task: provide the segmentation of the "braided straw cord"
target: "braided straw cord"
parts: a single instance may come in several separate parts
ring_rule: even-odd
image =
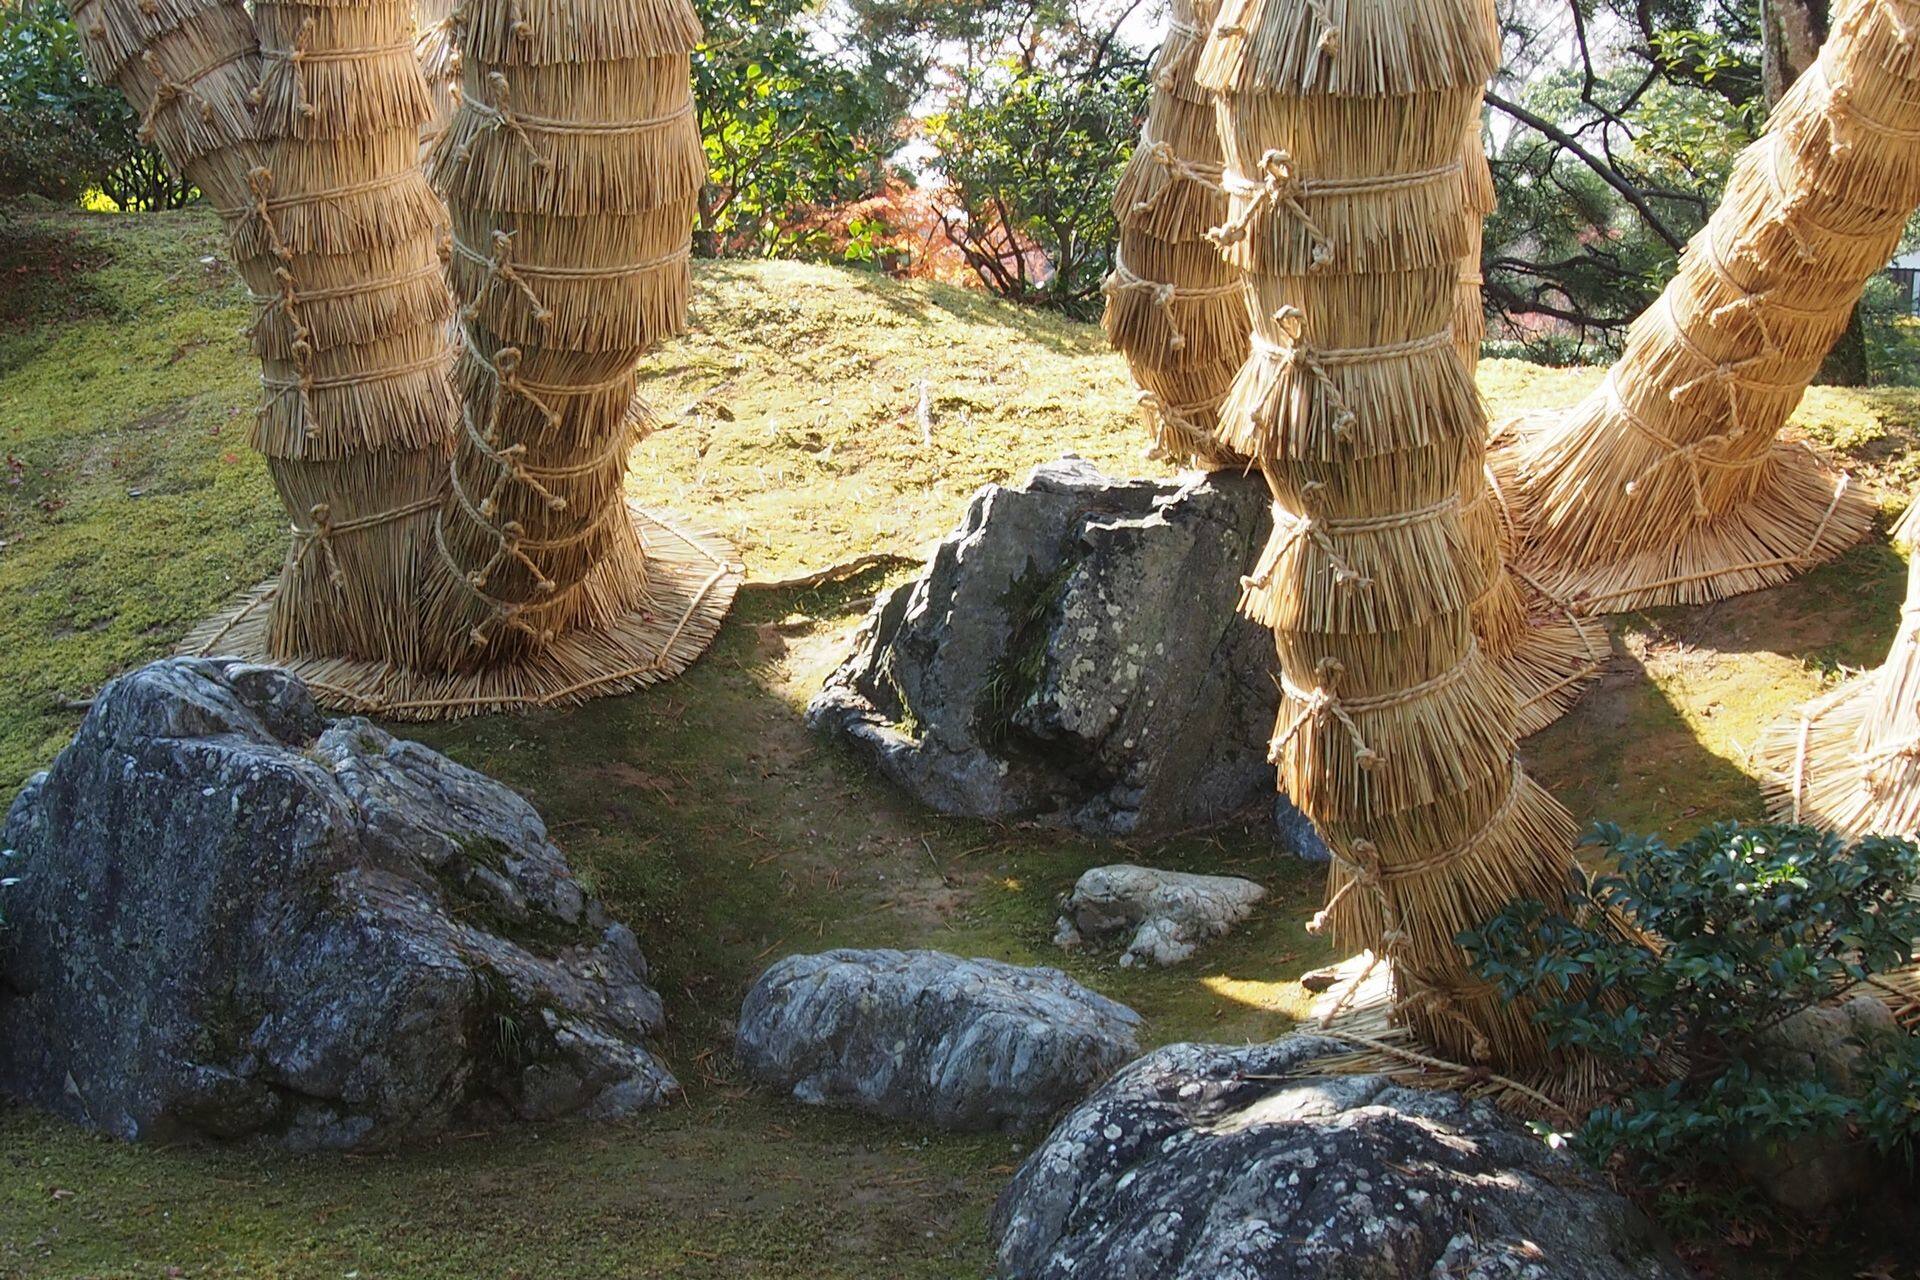
[[[1566,415],[1528,417],[1494,456],[1528,534],[1522,560],[1549,590],[1593,614],[1668,603],[1699,603],[1776,584],[1853,544],[1870,526],[1874,505],[1807,450],[1782,448],[1775,439],[1849,317],[1868,276],[1884,264],[1920,194],[1920,70],[1907,0],[1848,0],[1816,62],[1777,105],[1765,135],[1737,161],[1723,201],[1689,248],[1659,304],[1638,319],[1607,384]]]
[[[1271,749],[1283,789],[1319,827],[1335,857],[1322,919],[1343,946],[1379,956],[1393,983],[1392,1017],[1433,1060],[1539,1078],[1562,1066],[1527,1013],[1475,978],[1453,938],[1521,895],[1556,902],[1567,893],[1574,833],[1572,819],[1521,771],[1513,755],[1518,710],[1511,691],[1474,639],[1471,615],[1498,571],[1503,512],[1480,478],[1487,427],[1456,332],[1462,271],[1485,194],[1461,151],[1498,52],[1490,8],[1474,0],[1412,6],[1396,0],[1352,0],[1339,6],[1230,0],[1198,60],[1200,82],[1218,95],[1230,213],[1211,237],[1246,278],[1253,319],[1248,358],[1222,404],[1219,439],[1256,458],[1276,498],[1275,533],[1244,583],[1243,612],[1275,628],[1282,702]]]

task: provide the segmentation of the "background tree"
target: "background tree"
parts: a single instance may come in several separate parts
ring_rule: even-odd
[[[1111,208],[1114,186],[1132,145],[1146,97],[1146,81],[1137,68],[1096,61],[1072,73],[1029,68],[1011,60],[980,75],[956,104],[928,119],[927,134],[936,151],[931,167],[945,180],[941,227],[989,290],[1013,300],[1047,306],[1086,320],[1096,316],[1102,304],[1101,284],[1111,270],[1117,227]]]
[[[888,156],[900,142],[901,104],[827,46],[808,19],[810,8],[801,0],[708,0],[698,7],[707,36],[693,58],[695,94],[711,177],[699,200],[695,250],[703,256],[738,254],[805,256],[813,246],[802,232],[807,212],[871,196],[886,185]]]
[[[0,192],[33,194],[73,202],[98,189],[123,210],[171,209],[183,206],[194,194],[192,187],[171,177],[157,152],[138,139],[139,120],[118,91],[86,80],[78,37],[59,0],[22,0],[0,6]]]

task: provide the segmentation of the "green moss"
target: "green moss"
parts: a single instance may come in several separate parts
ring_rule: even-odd
[[[0,1114],[0,1274],[31,1280],[78,1275],[408,1276],[959,1277],[985,1272],[984,1214],[1025,1143],[922,1134],[747,1094],[730,1066],[731,1023],[748,983],[779,955],[837,945],[922,946],[1060,968],[1144,1013],[1147,1041],[1264,1039],[1286,1030],[1306,1005],[1299,975],[1329,957],[1304,930],[1323,877],[1277,854],[1265,830],[1234,828],[1143,846],[930,815],[800,727],[800,707],[840,655],[870,596],[910,572],[895,564],[815,589],[744,593],[712,651],[679,680],[579,709],[404,729],[526,793],[582,875],[641,939],[668,1008],[663,1055],[689,1088],[686,1104],[624,1125],[548,1125],[365,1160],[123,1147],[20,1113]],[[240,336],[248,307],[224,270],[208,213],[108,219],[37,213],[84,270],[69,307],[37,300],[33,327],[0,331],[0,451],[21,458],[20,480],[0,495],[0,784],[46,762],[71,732],[80,699],[117,671],[163,654],[192,623],[275,568],[285,523],[244,437],[254,374]],[[916,553],[951,527],[971,490],[1071,450],[1115,471],[1136,472],[1140,438],[1122,365],[1094,329],[1004,307],[977,294],[797,264],[700,265],[694,331],[647,362],[664,429],[636,454],[635,495],[740,538],[751,573],[768,578],[874,551]],[[1619,670],[1565,722],[1524,745],[1529,764],[1580,814],[1679,833],[1712,817],[1757,813],[1758,795],[1742,752],[1762,726],[1849,665],[1876,663],[1897,622],[1903,567],[1879,540],[1777,591],[1702,609],[1616,619]],[[1063,954],[1050,945],[1057,898],[1086,867],[1122,860],[1252,877],[1273,891],[1245,926],[1180,967],[1121,970],[1114,947]],[[1816,391],[1796,421],[1870,480],[1908,478],[1915,461],[1916,392]],[[1481,380],[1494,415],[1577,401],[1599,374],[1488,361]],[[528,1031],[511,1012],[486,1030],[505,1055]],[[930,445],[915,418],[923,380],[934,412]],[[504,855],[475,847],[473,866]]]
[[[982,743],[1004,747],[1011,738],[1017,713],[1037,689],[1045,668],[1048,621],[1074,568],[1069,559],[1051,571],[1042,570],[1030,560],[1024,573],[1003,594],[1000,605],[1011,627],[1005,653],[990,672],[975,718],[975,729]]]

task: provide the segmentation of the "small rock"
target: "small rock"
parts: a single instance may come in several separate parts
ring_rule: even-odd
[[[1064,1119],[1022,1166],[992,1212],[1000,1280],[1082,1280],[1091,1276],[1171,1280],[1370,1280],[1682,1280],[1686,1275],[1636,1209],[1594,1175],[1489,1106],[1453,1094],[1406,1089],[1377,1076],[1315,1075],[1313,1060],[1345,1051],[1343,1043],[1307,1035],[1251,1046],[1173,1045],[1139,1059]]]
[[[781,959],[755,983],[744,1002],[737,1033],[737,1057],[748,1075],[805,1103],[843,1106],[914,1123],[956,1130],[1019,1130],[1042,1124],[1138,1054],[1139,1015],[1048,968],[1025,968],[985,959],[966,959],[934,951],[839,950]]]
[[[280,669],[211,658],[160,661],[109,683],[52,769],[31,779],[7,815],[7,927],[0,930],[0,1093],[123,1138],[266,1136],[290,1148],[384,1147],[463,1124],[513,1117],[612,1116],[664,1102],[678,1086],[645,1045],[663,1015],[634,936],[583,891],[531,805],[504,786],[358,718],[326,723],[298,679]]]
[[[1225,935],[1266,895],[1263,887],[1242,878],[1188,874],[1124,864],[1090,869],[1079,878],[1072,892],[1062,900],[1055,942],[1064,947],[1076,946],[1089,937],[1098,938],[1131,930],[1132,935],[1121,962],[1125,966],[1144,960],[1163,966],[1189,959],[1199,942]]]

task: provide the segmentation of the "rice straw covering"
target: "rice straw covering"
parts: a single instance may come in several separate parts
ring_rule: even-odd
[[[1908,587],[1898,630],[1882,666],[1811,701],[1766,729],[1754,751],[1770,814],[1780,821],[1812,823],[1854,837],[1875,834],[1920,837],[1920,556],[1914,555],[1918,506],[1911,506],[1894,535],[1909,556]]]
[[[452,300],[440,258],[446,215],[418,168],[418,132],[430,105],[412,47],[413,19],[405,0],[350,4],[257,0],[253,15],[261,46],[261,75],[252,97],[264,161],[248,175],[248,201],[228,212],[242,240],[264,246],[271,267],[242,266],[259,310],[252,337],[262,358],[263,397],[251,441],[264,455],[291,517],[291,547],[269,610],[266,639],[276,661],[330,659],[409,668],[420,660],[417,594],[457,414],[450,378]]]
[[[1688,248],[1674,281],[1630,330],[1625,353],[1601,388],[1571,412],[1523,418],[1495,456],[1527,537],[1523,562],[1548,588],[1594,614],[1669,603],[1699,603],[1778,584],[1857,541],[1870,525],[1874,504],[1812,452],[1776,437],[1849,317],[1868,277],[1886,263],[1920,194],[1920,61],[1902,0],[1848,0],[1818,58],[1777,106],[1765,135],[1738,158],[1722,202]]]
[[[446,129],[457,105],[460,73],[458,53],[453,40],[452,21],[455,0],[415,0],[414,7],[416,22],[414,49],[422,71],[429,98],[429,113],[419,132],[423,157]]]
[[[433,515],[433,560],[419,602],[429,666],[446,676],[446,688],[426,698],[447,715],[511,689],[510,702],[572,701],[671,675],[710,637],[738,579],[721,543],[699,534],[670,546],[658,521],[629,510],[621,491],[628,455],[647,422],[635,401],[637,360],[684,324],[693,212],[706,167],[693,110],[688,57],[699,28],[685,4],[657,8],[577,0],[572,3],[467,3],[453,17],[463,83],[459,109],[429,157],[428,168],[454,213],[448,263],[460,306],[461,352],[455,377],[464,403],[445,501]],[[683,600],[682,625],[664,634],[658,620],[675,600]]]
[[[1227,215],[1220,146],[1211,99],[1192,79],[1195,64],[1218,0],[1174,0],[1166,36],[1152,67],[1153,86],[1141,139],[1117,185],[1113,206],[1120,227],[1114,269],[1105,283],[1104,327],[1112,345],[1126,355],[1153,438],[1153,454],[1211,469],[1245,464],[1213,438],[1220,403],[1248,349],[1250,318],[1238,272],[1222,259],[1206,234]]]
[[[254,139],[249,96],[259,76],[259,54],[252,21],[239,0],[74,0],[68,7],[76,25],[87,69],[94,80],[118,87],[141,118],[140,135],[159,149],[171,169],[202,190],[217,206],[244,201],[247,174],[261,162]]]
[[[1516,698],[1519,736],[1538,732],[1571,708],[1599,673],[1609,650],[1604,630],[1546,592],[1526,572],[1510,565],[1517,543],[1515,519],[1496,476],[1480,456],[1466,464],[1461,479],[1463,516],[1472,553],[1487,565],[1488,587],[1472,606],[1473,631],[1482,651],[1506,679]],[[1461,260],[1452,322],[1456,347],[1470,376],[1476,371],[1486,330],[1482,301],[1481,220],[1494,210],[1496,197],[1491,170],[1482,147],[1480,113],[1473,114],[1463,145],[1464,198],[1470,213],[1470,250]]]
[[[1414,4],[1401,0],[1228,0],[1198,61],[1198,83],[1216,95],[1228,211],[1211,236],[1246,279],[1252,319],[1249,354],[1222,404],[1219,441],[1256,459],[1274,495],[1274,535],[1243,583],[1242,611],[1275,629],[1283,696],[1271,750],[1283,789],[1318,826],[1334,855],[1324,924],[1344,947],[1380,955],[1392,972],[1392,1020],[1451,1064],[1541,1074],[1559,1066],[1527,1012],[1476,979],[1453,938],[1521,895],[1559,901],[1570,887],[1572,819],[1521,770],[1514,755],[1516,708],[1511,689],[1475,640],[1471,615],[1499,574],[1498,513],[1465,478],[1480,476],[1487,424],[1454,328],[1462,271],[1485,200],[1461,148],[1499,53],[1491,7],[1477,0]]]

